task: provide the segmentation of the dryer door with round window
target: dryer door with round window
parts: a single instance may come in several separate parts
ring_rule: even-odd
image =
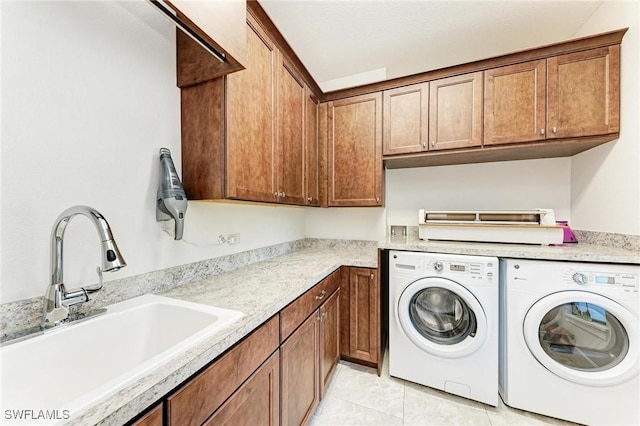
[[[594,386],[608,386],[624,382],[638,374],[638,320],[630,311],[620,304],[606,297],[593,293],[581,291],[563,291],[546,296],[535,303],[526,314],[523,330],[526,343],[533,356],[547,369],[562,378],[578,384]]]
[[[413,282],[406,287],[399,299],[396,311],[396,319],[404,332],[416,346],[429,353],[442,357],[456,358],[468,355],[476,351],[486,338],[487,330],[487,320],[483,308],[475,296],[463,286],[454,281],[437,277],[425,277]]]

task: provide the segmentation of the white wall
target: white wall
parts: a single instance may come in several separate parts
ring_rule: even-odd
[[[640,235],[640,55],[640,3],[636,1],[605,1],[575,35],[577,37],[628,27],[628,31],[623,38],[621,50],[621,118],[620,139],[614,141],[572,157],[571,202],[571,220],[575,229]]]
[[[309,238],[347,239],[376,241],[385,236],[385,208],[359,207],[361,208],[325,208],[317,209],[307,208],[305,214],[305,235]]]
[[[1,2],[2,83],[1,178],[1,264],[0,297],[3,302],[43,295],[49,280],[50,232],[56,218],[65,208],[78,204],[91,205],[108,219],[128,266],[120,271],[105,274],[105,281],[304,237],[304,209],[260,205],[190,202],[186,218],[184,241],[175,242],[155,220],[155,195],[159,171],[158,151],[160,147],[170,148],[180,174],[180,115],[179,90],[175,84],[175,38],[173,25],[147,2],[141,0],[122,2]],[[65,283],[71,288],[96,282],[95,268],[99,263],[97,234],[88,220],[80,217],[70,222],[65,239]],[[218,245],[217,235],[240,232],[240,245]]]
[[[418,209],[439,210],[503,210],[545,208],[554,209],[557,220],[569,220],[570,180],[570,159],[566,158],[516,161],[405,169],[386,170],[385,193],[388,225],[408,225],[417,226],[418,218]]]

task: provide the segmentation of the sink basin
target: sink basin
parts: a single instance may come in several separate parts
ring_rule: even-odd
[[[155,295],[146,295],[108,306],[106,314],[78,323],[47,332],[40,336],[0,347],[0,366],[1,388],[0,401],[3,424],[9,424],[13,418],[23,414],[20,410],[34,410],[24,422],[16,421],[15,424],[32,424],[37,415],[49,416],[47,423],[38,418],[37,423],[46,424],[68,420],[94,404],[118,391],[182,351],[191,347],[242,317],[242,312],[208,306]]]

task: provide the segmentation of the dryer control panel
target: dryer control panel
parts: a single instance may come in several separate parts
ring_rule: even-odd
[[[575,270],[569,270],[565,277],[565,281],[568,283],[576,284],[580,286],[596,286],[619,287],[633,291],[638,291],[639,283],[639,275],[631,273],[619,273],[603,271]]]

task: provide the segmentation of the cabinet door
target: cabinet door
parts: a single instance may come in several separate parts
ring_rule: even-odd
[[[340,358],[339,335],[339,310],[340,290],[337,290],[320,308],[320,389],[320,398],[322,398],[326,387]]]
[[[352,268],[350,270],[350,333],[349,340],[350,344],[349,353],[352,358],[373,363],[378,362],[379,342],[379,319],[380,315],[379,300],[379,284],[376,270],[368,268]]]
[[[382,149],[381,142],[382,120],[382,94],[378,92],[335,101],[329,103],[328,163],[329,167],[328,181],[328,206],[382,206]]]
[[[383,96],[383,155],[422,152],[428,149],[429,89],[429,83],[423,83],[384,91]]]
[[[492,69],[485,71],[484,120],[484,146],[489,145],[524,142],[536,141],[545,139],[546,85],[546,59]]]
[[[151,410],[143,416],[131,424],[131,426],[163,426],[163,417],[162,402],[160,402]]]
[[[319,360],[318,356],[319,330],[318,311],[315,311],[281,346],[281,426],[298,425],[306,423],[313,413],[319,399]]]
[[[430,150],[436,150],[482,146],[483,83],[483,72],[477,72],[436,80],[429,83],[429,132]]]
[[[318,119],[319,119],[318,107],[319,103],[317,98],[307,88],[307,94],[305,104],[305,123],[306,127],[305,132],[305,197],[306,205],[311,206],[320,206],[320,196],[319,191],[320,187],[319,178],[319,161],[320,163],[319,153]]]
[[[275,190],[274,164],[275,130],[274,126],[275,108],[275,82],[277,59],[277,52],[274,44],[251,15],[247,15],[247,60],[246,69],[227,76],[227,126],[226,130],[227,146],[227,178],[226,185],[227,197],[236,199],[271,202],[276,201]]]
[[[553,57],[548,59],[548,138],[560,138],[599,135],[619,132],[619,113],[620,45],[607,47]]]
[[[289,204],[305,204],[303,171],[305,134],[304,129],[305,85],[294,69],[282,58],[279,71],[278,112],[277,157],[277,185],[278,201]]]
[[[256,425],[279,426],[279,364],[280,360],[279,353],[275,352],[208,420],[203,424],[207,426],[222,425]]]

